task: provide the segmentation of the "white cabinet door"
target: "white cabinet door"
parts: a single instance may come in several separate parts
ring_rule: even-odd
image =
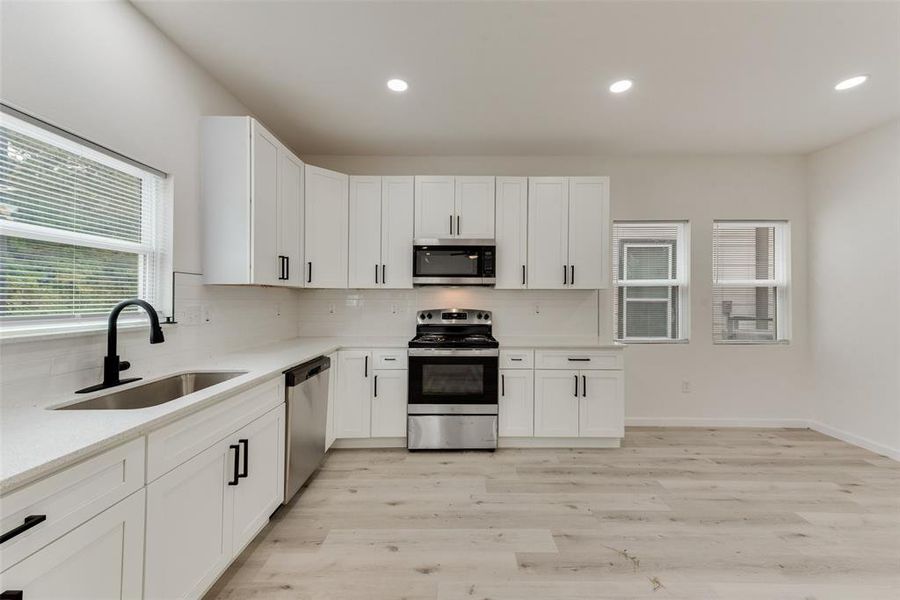
[[[579,377],[581,381],[579,419],[579,436],[584,437],[622,437],[624,433],[624,371],[581,371]]]
[[[285,406],[281,405],[244,427],[229,438],[232,443],[237,443],[240,449],[240,477],[237,485],[231,488],[233,495],[233,531],[232,540],[233,556],[239,554],[244,548],[268,522],[271,515],[284,499]]]
[[[335,352],[328,355],[331,363],[328,372],[328,395],[327,406],[326,429],[326,451],[331,447],[335,439],[335,430],[334,417],[338,367],[338,354]]]
[[[140,599],[142,595],[144,546],[144,523],[145,491],[141,489],[31,555],[0,574],[0,591],[21,590],[23,600],[54,600],[68,598],[107,600]]]
[[[382,214],[382,177],[352,176],[349,180],[349,288],[373,288],[378,286],[381,280]]]
[[[373,390],[371,414],[371,437],[406,437],[408,370],[375,370],[373,374]]]
[[[304,281],[303,249],[304,189],[303,181],[304,171],[304,163],[287,150],[283,145],[280,149],[279,177],[280,187],[279,199],[278,248],[278,255],[284,257],[284,273],[279,272],[284,278],[281,282],[282,286],[303,287]]]
[[[499,436],[530,437],[534,435],[534,372],[529,369],[500,369],[499,425]]]
[[[526,289],[528,201],[527,200],[528,186],[526,177],[497,177],[496,185],[496,289]]]
[[[319,288],[346,288],[348,283],[348,176],[343,174],[306,164],[305,173],[305,239],[306,287]]]
[[[412,289],[412,250],[414,223],[414,177],[395,176],[382,178],[381,246],[381,277],[380,282],[382,287],[396,289]]]
[[[493,239],[495,234],[495,178],[491,176],[479,177],[455,177],[455,237],[474,239]]]
[[[144,600],[168,600],[174,598],[200,598],[230,562],[232,557],[232,534],[233,496],[227,484],[234,472],[235,449],[229,449],[228,443],[218,443],[150,484],[147,488],[146,546]]]
[[[279,285],[280,263],[277,250],[278,210],[278,164],[279,142],[255,121],[252,121],[251,134],[251,178],[252,282],[261,285]]]
[[[608,267],[610,260],[608,177],[576,177],[569,180],[569,286],[578,289],[596,289],[609,287]]]
[[[334,414],[335,438],[370,438],[371,397],[372,385],[372,360],[369,351],[347,350],[338,352],[338,381]]]
[[[415,176],[415,238],[445,238],[452,237],[456,228],[455,217],[454,176]]]
[[[562,289],[568,285],[568,230],[569,224],[568,205],[568,179],[556,177],[529,178],[528,205],[528,289]]]
[[[577,380],[578,372],[573,370],[535,370],[534,375],[535,380],[534,391],[534,436],[539,437],[577,437],[579,432],[579,403],[578,392],[581,383]]]

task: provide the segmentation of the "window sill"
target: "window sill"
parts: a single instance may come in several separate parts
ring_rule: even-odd
[[[721,340],[723,341],[713,341],[713,345],[730,346],[787,346],[791,344],[790,340],[760,341]]]
[[[683,344],[687,344],[691,341],[687,339],[618,339],[614,342],[624,345],[639,345],[656,344],[669,345],[673,344],[678,345]]]
[[[108,321],[104,319],[75,323],[53,323],[10,326],[0,324],[0,342],[6,344],[22,342],[47,341],[106,333],[108,329]],[[148,320],[140,318],[123,319],[117,323],[117,331],[125,331],[147,327]]]

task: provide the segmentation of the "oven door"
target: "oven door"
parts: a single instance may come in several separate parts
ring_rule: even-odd
[[[408,414],[497,414],[498,394],[498,349],[434,349],[410,348],[409,354],[408,379]]]
[[[494,246],[466,244],[461,240],[432,240],[428,243],[424,240],[418,240],[413,249],[413,284],[420,285],[490,285],[495,284],[494,263]]]

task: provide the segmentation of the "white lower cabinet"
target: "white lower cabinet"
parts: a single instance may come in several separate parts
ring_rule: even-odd
[[[624,371],[581,371],[581,382],[579,412],[579,435],[583,437],[624,437]]]
[[[145,599],[200,598],[241,549],[264,525],[283,497],[284,407],[280,405],[150,484],[147,488],[147,527]]]
[[[576,388],[578,372],[573,370],[535,370],[534,375],[534,437],[577,437],[579,433],[579,399]]]
[[[64,598],[100,600],[129,599],[140,599],[142,595],[144,552],[144,523],[145,491],[141,489],[0,573],[0,587],[5,597],[27,600],[58,600]]]
[[[373,372],[373,394],[371,402],[371,437],[406,437],[408,374],[408,370],[390,370],[380,369]]]
[[[530,437],[534,435],[534,372],[530,369],[500,369],[499,420],[499,435],[510,437]]]
[[[340,350],[338,354],[338,379],[334,408],[334,438],[369,438],[371,431],[372,357],[368,350]]]

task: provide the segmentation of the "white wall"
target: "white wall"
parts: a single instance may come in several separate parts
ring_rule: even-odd
[[[208,114],[248,114],[248,109],[193,62],[127,2],[28,2],[3,0],[0,11],[0,96],[5,102],[170,174],[174,183],[174,264],[177,271],[201,272],[199,190],[199,118]],[[202,306],[209,309],[210,323],[165,327],[167,342],[151,348],[145,331],[123,334],[123,358],[131,360],[138,376],[170,368],[181,359],[263,343],[297,335],[297,292],[257,288],[198,288],[196,276],[179,275],[176,287],[178,320],[190,322]],[[1,346],[3,402],[17,397],[11,392],[33,383],[39,391],[74,389],[98,380],[105,337],[95,335],[60,340],[5,343]]]
[[[900,460],[900,120],[896,120],[809,156],[809,320],[816,325],[810,331],[814,408],[818,428],[848,440],[891,455]]]
[[[806,212],[804,159],[796,156],[748,157],[517,157],[473,156],[469,157],[305,156],[310,163],[354,174],[610,175],[612,214],[615,219],[690,219],[692,230],[691,340],[689,344],[633,345],[627,349],[628,395],[626,413],[630,423],[804,425],[809,413],[806,379],[808,353],[806,323]],[[760,346],[714,346],[711,341],[711,227],[713,218],[788,219],[792,225],[793,298],[793,335],[790,345]],[[545,315],[528,317],[527,310],[517,309],[523,320],[497,331],[504,335],[582,332],[580,325],[608,340],[612,337],[610,292],[564,292],[555,297],[583,305],[577,319],[567,318],[571,309],[540,292],[527,292],[520,296],[524,308],[540,297]],[[369,334],[387,333],[401,322],[391,311],[391,292],[364,293],[367,309],[341,308],[341,299],[354,294],[303,292],[302,331],[321,330],[343,318]],[[426,296],[395,293],[398,304],[419,308],[437,299],[432,295]],[[332,302],[343,312],[332,318],[325,313]],[[481,292],[479,302],[491,302],[489,295],[507,292]],[[690,381],[692,392],[682,394],[682,380]],[[599,301],[593,317],[588,314],[591,301]],[[495,306],[499,326],[503,319],[502,306]],[[404,315],[406,329],[411,329],[412,314]]]

